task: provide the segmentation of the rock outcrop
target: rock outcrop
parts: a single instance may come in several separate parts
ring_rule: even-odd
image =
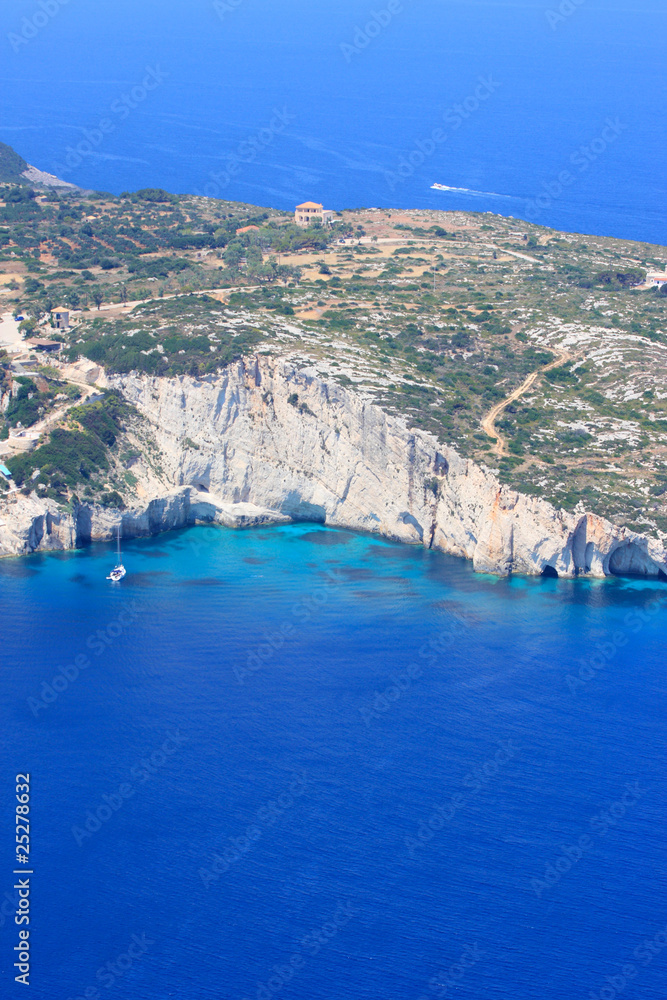
[[[502,575],[512,573],[604,576],[629,572],[653,577],[667,572],[667,557],[660,543],[591,515],[572,514],[502,486],[491,472],[460,456],[453,448],[441,446],[431,434],[412,429],[357,393],[322,380],[279,359],[261,355],[235,363],[216,375],[198,379],[187,376],[169,379],[133,374],[108,378],[145,417],[158,444],[165,489],[136,511],[119,513],[81,506],[68,516],[36,498],[23,498],[0,514],[0,554],[83,544],[91,538],[111,538],[120,519],[124,536],[144,535],[196,522],[250,524],[270,520],[303,519],[356,529],[470,558],[476,571]]]
[[[238,528],[290,521],[290,517],[250,504],[229,504],[216,497],[205,496],[188,486],[152,499],[140,508],[123,512],[94,505],[82,504],[64,512],[55,502],[38,498],[34,491],[28,498],[21,495],[12,502],[0,507],[0,556],[22,555],[38,551],[52,551],[76,548],[97,540],[113,540],[119,527],[123,538],[145,537],[195,524],[212,523]]]

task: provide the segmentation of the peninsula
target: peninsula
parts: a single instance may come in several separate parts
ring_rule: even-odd
[[[463,556],[482,572],[560,575],[667,574],[667,355],[665,247],[560,232],[486,213],[365,209],[332,213],[305,226],[288,212],[149,189],[117,195],[59,187],[0,154],[0,536],[0,556],[75,547],[92,539],[144,535],[200,521],[239,525],[303,518],[367,531]]]

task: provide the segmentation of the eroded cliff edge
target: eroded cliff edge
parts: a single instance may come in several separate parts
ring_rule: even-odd
[[[280,359],[262,355],[241,360],[215,375],[200,380],[186,376],[170,379],[131,374],[108,379],[144,416],[158,445],[162,487],[136,509],[121,513],[83,505],[70,514],[58,511],[53,504],[22,495],[0,513],[0,554],[17,554],[41,549],[70,548],[94,538],[110,538],[120,521],[125,536],[147,535],[192,523],[210,521],[241,525],[296,518],[362,530],[472,559],[475,570],[501,575],[512,573],[604,576],[630,572],[652,576],[667,574],[667,554],[660,543],[589,514],[574,515],[500,485],[495,476],[422,431],[408,429],[403,418],[391,416],[356,392],[325,381]]]

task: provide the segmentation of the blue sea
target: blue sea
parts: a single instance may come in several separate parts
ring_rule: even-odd
[[[665,74],[666,0],[382,0],[319,0],[10,0],[0,8],[0,138],[16,147],[29,161],[78,185],[115,192],[153,186],[288,209],[308,197],[335,209],[370,206],[472,210],[522,218],[559,229],[665,243]],[[446,192],[430,190],[434,182],[459,190]]]
[[[455,997],[461,1000],[664,1000],[667,985],[666,702],[666,585],[637,580],[575,581],[478,576],[462,560],[349,532],[304,524],[246,531],[199,527],[125,544],[126,578],[119,587],[104,580],[115,558],[110,547],[0,561],[2,624],[0,953],[3,998],[28,995],[14,981],[14,775],[29,775],[31,790],[31,995],[39,1000],[166,1000],[362,1000]]]

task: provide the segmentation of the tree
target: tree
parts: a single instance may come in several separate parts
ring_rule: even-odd
[[[232,241],[225,250],[223,254],[223,258],[228,266],[233,269],[237,269],[244,255],[244,247],[239,241]]]
[[[104,299],[104,295],[101,289],[98,288],[93,291],[92,296],[94,302],[99,310]]]

